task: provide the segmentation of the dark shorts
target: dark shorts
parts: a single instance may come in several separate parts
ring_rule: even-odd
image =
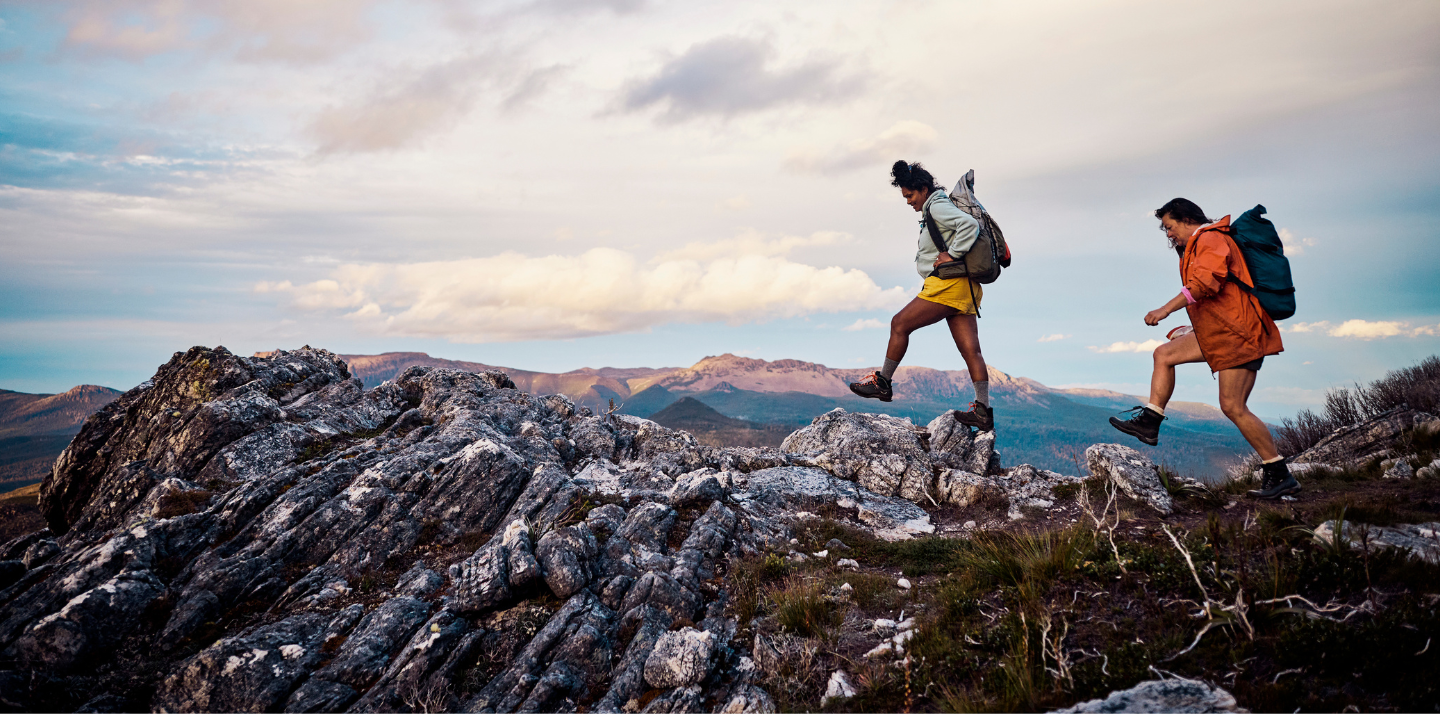
[[[1253,371],[1259,371],[1263,365],[1264,357],[1239,365],[1235,368],[1247,369]]]

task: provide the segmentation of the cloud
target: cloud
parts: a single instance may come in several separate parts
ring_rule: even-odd
[[[1328,332],[1330,336],[1369,340],[1401,336],[1412,337],[1440,335],[1440,325],[1425,325],[1412,328],[1408,322],[1386,321],[1371,322],[1359,319],[1346,321]]]
[[[1285,252],[1287,256],[1296,256],[1301,255],[1305,252],[1305,248],[1312,247],[1317,243],[1313,238],[1297,238],[1289,229],[1281,228],[1278,233],[1284,247]]]
[[[136,61],[178,50],[201,49],[234,54],[241,61],[272,61],[308,63],[331,58],[370,38],[373,30],[366,17],[375,3],[371,0],[309,0],[299,3],[288,0],[211,0],[207,2],[176,2],[172,0],[73,0],[62,4],[67,27],[62,49],[84,56],[110,56]]]
[[[738,211],[750,208],[752,204],[746,195],[740,194],[724,200],[718,204],[721,209],[732,211]]]
[[[887,326],[878,319],[868,318],[870,319],[859,319],[854,323],[842,329],[845,331],[858,331],[870,329],[881,329]]]
[[[1072,335],[1056,333],[1054,334],[1043,336],[1036,341],[1041,343],[1058,341],[1070,338]]]
[[[1104,347],[1093,346],[1087,347],[1092,351],[1098,353],[1137,353],[1150,352],[1165,343],[1157,339],[1152,339],[1144,342],[1116,342]]]
[[[343,315],[368,330],[382,334],[446,338],[458,342],[490,342],[571,338],[639,331],[670,322],[725,322],[735,324],[827,312],[891,309],[904,303],[908,296],[904,288],[881,289],[863,271],[805,265],[774,256],[750,255],[709,260],[677,259],[641,262],[630,254],[608,248],[595,248],[581,255],[533,258],[511,253],[484,258],[409,264],[352,264],[339,267],[326,279],[299,286],[285,282],[256,284],[255,292],[288,295],[293,308],[309,311],[349,312]]]
[[[898,159],[930,152],[939,134],[933,127],[917,121],[906,120],[898,122],[875,137],[858,140],[822,151],[803,149],[792,152],[784,161],[785,168],[800,173],[819,174],[845,172],[878,165],[887,165]]]
[[[787,256],[796,250],[843,245],[851,243],[853,239],[848,233],[822,231],[806,236],[783,236],[772,238],[755,231],[746,231],[733,238],[707,242],[691,242],[681,249],[663,254],[656,260],[670,260],[683,259],[702,260],[726,257],[735,258],[751,255],[774,257]]]
[[[1407,337],[1440,336],[1440,324],[1413,326],[1409,322],[1397,321],[1369,321],[1361,319],[1352,319],[1335,326],[1327,321],[1308,323],[1298,323],[1282,328],[1285,332],[1298,333],[1323,333],[1333,337],[1356,339],[1368,341],[1393,337]]]
[[[493,86],[509,86],[508,95],[499,105],[506,109],[514,109],[544,92],[563,67],[551,67],[535,70],[520,70],[516,59],[496,54],[465,56],[417,70],[401,70],[376,82],[376,91],[352,102],[323,109],[311,121],[305,133],[317,142],[319,154],[372,152],[399,148],[413,143],[424,136],[449,129],[470,110],[481,91]]]
[[[779,68],[771,66],[776,52],[767,40],[729,36],[694,45],[683,54],[670,59],[652,77],[631,81],[620,102],[625,110],[636,111],[656,106],[664,106],[661,118],[666,122],[675,122],[702,116],[730,117],[791,104],[820,104],[841,102],[853,98],[865,83],[858,75],[844,75],[835,58],[813,59],[794,66]]]

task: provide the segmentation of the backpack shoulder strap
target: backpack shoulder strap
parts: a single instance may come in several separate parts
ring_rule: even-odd
[[[927,207],[922,210],[924,220],[931,238],[940,253],[947,253],[948,249],[941,237],[939,230]]]

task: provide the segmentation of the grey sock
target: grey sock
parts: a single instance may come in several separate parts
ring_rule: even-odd
[[[988,408],[990,406],[989,391],[989,381],[987,380],[973,382],[976,397],[976,401]]]
[[[895,371],[898,367],[900,363],[897,360],[893,360],[886,358],[880,372],[886,380],[891,380]]]

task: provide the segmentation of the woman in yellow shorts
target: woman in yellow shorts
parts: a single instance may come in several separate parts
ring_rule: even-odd
[[[978,238],[979,227],[976,220],[955,206],[931,174],[918,163],[911,164],[901,160],[892,166],[892,185],[899,188],[904,199],[916,212],[929,215],[935,222],[947,251],[941,253],[922,218],[920,224],[916,268],[925,281],[919,295],[893,317],[885,361],[881,370],[849,386],[856,395],[888,402],[893,399],[892,378],[908,347],[910,333],[922,327],[945,320],[966,364],[975,390],[975,400],[968,411],[956,413],[960,422],[985,430],[993,429],[993,410],[990,405],[988,373],[978,338],[977,314],[983,292],[980,284],[972,284],[967,278],[941,279],[935,273],[935,266],[962,258]]]

